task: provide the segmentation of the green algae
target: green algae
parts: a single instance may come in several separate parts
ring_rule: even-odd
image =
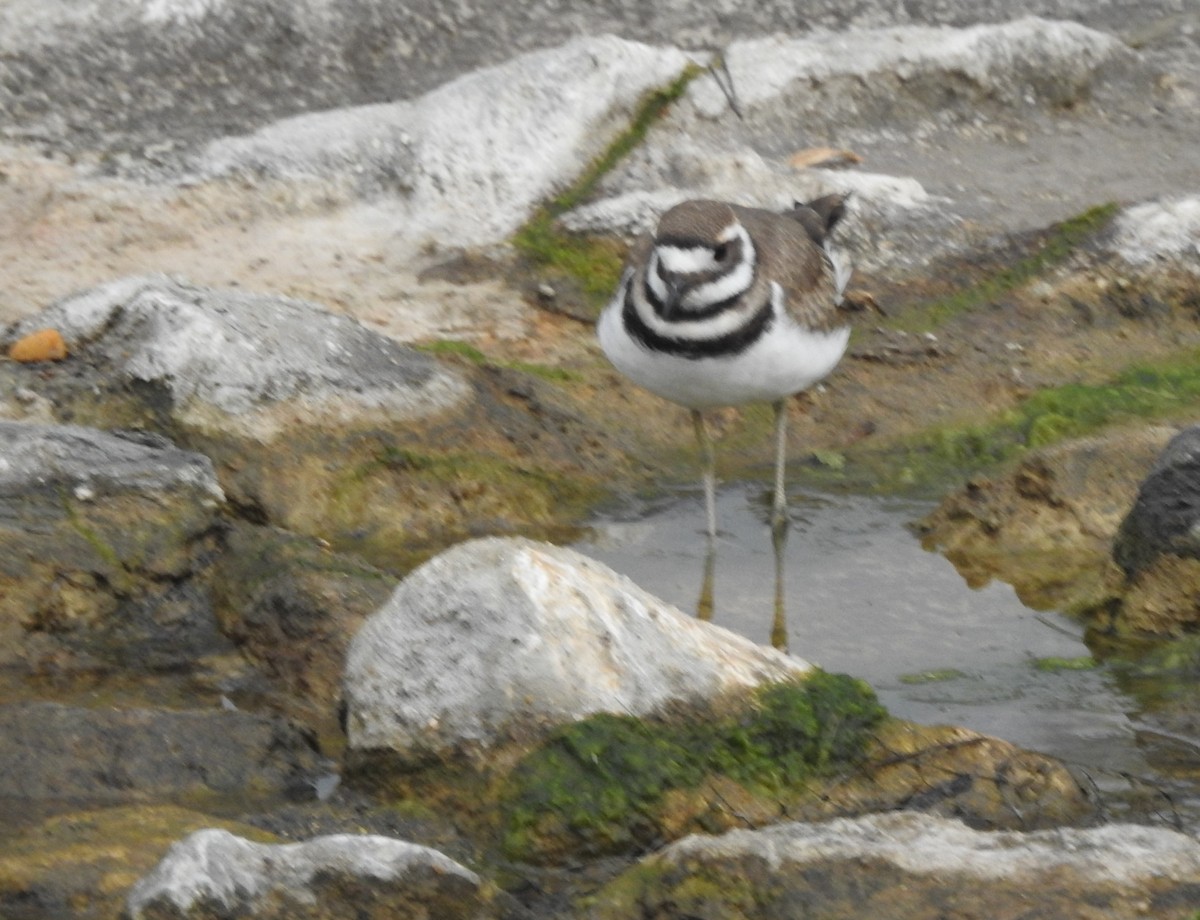
[[[854,678],[818,671],[803,681],[772,684],[757,690],[744,714],[707,720],[678,723],[610,714],[597,715],[558,730],[544,745],[524,758],[509,778],[504,798],[504,850],[512,858],[529,859],[566,838],[570,851],[595,854],[628,851],[660,840],[668,792],[695,789],[712,776],[724,776],[752,791],[769,794],[802,790],[807,779],[827,774],[862,755],[872,731],[887,715],[868,685]]]

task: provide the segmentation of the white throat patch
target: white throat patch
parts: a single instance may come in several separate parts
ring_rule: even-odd
[[[671,245],[660,245],[655,248],[655,253],[666,271],[671,274],[684,275],[701,273],[715,270],[719,264],[716,260],[711,249],[702,246],[685,248]]]

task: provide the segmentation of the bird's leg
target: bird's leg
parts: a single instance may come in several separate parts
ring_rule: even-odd
[[[775,434],[776,448],[774,494],[771,519],[772,531],[778,540],[779,535],[786,532],[788,524],[785,481],[786,443],[786,428],[787,416],[786,398],[776,401],[773,405],[775,416]]]
[[[701,410],[692,409],[691,415],[697,443],[701,453],[703,468],[702,474],[705,497],[707,524],[707,532],[711,551],[716,537],[715,482],[715,457],[712,442],[707,432]]]

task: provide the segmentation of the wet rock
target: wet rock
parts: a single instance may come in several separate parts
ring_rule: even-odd
[[[1127,575],[1136,576],[1165,552],[1192,558],[1200,557],[1200,427],[1193,425],[1171,438],[1140,485],[1135,502],[1121,524],[1113,550],[1114,559]]]
[[[214,603],[223,630],[278,688],[294,714],[311,722],[332,722],[339,700],[346,647],[365,619],[385,604],[398,579],[361,561],[284,531],[234,522],[225,536],[225,548],[214,573]]]
[[[224,499],[209,458],[177,448],[160,438],[116,435],[88,428],[0,421],[0,587],[5,597],[0,625],[4,638],[0,662],[33,670],[121,665],[140,670],[191,665],[201,656],[230,650],[218,629],[205,579],[219,546],[219,509]]]
[[[134,886],[127,899],[125,916],[131,920],[184,917],[239,916],[270,918],[318,918],[352,916],[374,920],[404,916],[486,918],[501,916],[494,902],[496,892],[476,874],[437,851],[411,843],[375,835],[333,835],[293,844],[271,845],[255,843],[218,828],[199,831],[174,845],[158,866]]]
[[[216,141],[205,152],[197,169],[206,176],[249,173],[276,177],[350,181],[365,194],[384,189],[407,202],[405,214],[398,222],[397,232],[417,243],[427,237],[443,245],[477,245],[502,241],[528,219],[534,208],[577,174],[583,164],[597,157],[626,124],[644,93],[675,81],[690,61],[677,49],[660,49],[607,36],[577,39],[554,49],[520,56],[507,63],[461,77],[414,101],[310,114],[274,124],[250,136]]]
[[[1078,439],[1031,452],[1010,473],[994,479],[977,478],[942,501],[941,506],[918,525],[926,547],[940,549],[971,585],[982,585],[994,577],[1013,585],[1022,601],[1031,607],[1087,608],[1108,596],[1108,561],[1113,539],[1136,494],[1137,485],[1173,432],[1169,429],[1152,427]]]
[[[961,820],[978,829],[1034,830],[1078,823],[1095,817],[1096,807],[1071,771],[1057,759],[970,730],[951,726],[927,726],[896,720],[881,725],[857,770],[838,777],[810,801],[788,811],[793,817],[809,819],[890,811],[903,808]]]
[[[349,747],[359,753],[386,751],[398,762],[419,762],[423,757],[465,754],[485,763],[490,748],[542,738],[551,728],[600,712],[644,715],[691,703],[704,704],[763,683],[802,676],[808,664],[686,615],[640,590],[627,579],[573,551],[523,540],[491,538],[455,546],[406,577],[386,606],[369,619],[350,645],[345,674]]]
[[[755,918],[881,916],[921,920],[955,915],[1010,920],[1033,915],[1053,920],[1149,914],[1167,920],[1191,918],[1200,886],[1200,847],[1193,838],[1169,830],[1127,825],[1021,833],[973,831],[956,822],[914,813],[894,813],[815,824],[787,823],[760,830],[736,830],[718,837],[691,836],[653,855],[603,890],[586,916],[595,920],[643,915],[660,917]]]
[[[1135,502],[1121,523],[1113,545],[1112,556],[1124,577],[1112,579],[1122,600],[1112,624],[1121,631],[1174,636],[1200,625],[1200,606],[1195,599],[1200,595],[1200,427],[1193,426],[1177,434],[1166,446],[1139,487]]]
[[[226,710],[169,711],[165,710],[81,708],[46,702],[0,705],[0,797],[27,802],[121,803],[195,799],[201,802],[215,794],[248,800],[284,795],[311,796],[311,782],[324,767],[310,737],[296,726],[277,718]]]

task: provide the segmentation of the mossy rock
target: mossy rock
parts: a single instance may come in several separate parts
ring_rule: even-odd
[[[736,820],[720,804],[732,796],[770,802],[776,810],[778,795],[793,796],[815,778],[829,775],[860,758],[874,729],[887,715],[865,682],[819,671],[802,682],[775,683],[757,690],[739,714],[703,721],[644,720],[605,713],[565,727],[519,763],[508,778],[502,793],[503,847],[510,858],[550,862],[566,856],[632,852],[689,831],[723,829]],[[724,785],[730,796],[711,795]]]

